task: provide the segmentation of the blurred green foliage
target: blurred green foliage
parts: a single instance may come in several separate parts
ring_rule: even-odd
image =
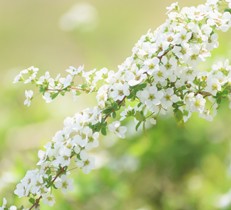
[[[0,197],[6,197],[13,202],[27,204],[27,200],[22,200],[13,196],[13,191],[16,183],[22,178],[26,171],[35,167],[37,151],[51,138],[55,131],[61,128],[64,117],[71,115],[85,107],[92,106],[95,102],[90,96],[81,96],[77,102],[73,102],[70,97],[61,98],[49,105],[44,104],[38,96],[30,108],[24,108],[23,103],[23,93],[25,87],[12,85],[12,80],[19,70],[34,65],[44,70],[48,70],[55,74],[62,73],[70,65],[78,66],[84,63],[86,68],[105,67],[115,69],[130,53],[132,47],[139,37],[150,28],[154,29],[165,21],[165,7],[173,1],[153,1],[149,0],[139,1],[130,0],[122,1],[84,1],[90,3],[96,8],[98,16],[98,25],[93,31],[78,30],[64,31],[59,28],[59,21],[62,15],[72,6],[80,1],[68,0],[55,2],[42,0],[28,1],[24,0],[18,1],[0,0],[0,69],[1,73],[0,94]],[[131,135],[125,140],[114,140],[112,136],[103,138],[101,146],[95,153],[99,164],[98,169],[87,175],[77,170],[72,171],[76,186],[74,191],[66,195],[56,191],[56,198],[57,202],[54,208],[58,210],[64,209],[69,210],[74,209],[89,210],[93,209],[112,210],[211,210],[220,209],[227,210],[231,209],[231,203],[219,208],[217,205],[221,195],[227,193],[231,187],[231,148],[230,111],[225,103],[213,122],[206,122],[195,116],[183,127],[177,124],[173,118],[161,118],[157,125],[143,133]],[[213,53],[213,57],[208,63],[217,58],[222,57],[230,58],[231,52],[230,32],[220,35],[220,47]],[[189,5],[186,1],[181,0],[180,5]],[[193,1],[190,5],[195,5],[201,1]],[[44,210],[52,208],[41,206]]]

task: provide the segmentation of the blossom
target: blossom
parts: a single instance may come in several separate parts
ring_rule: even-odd
[[[20,72],[14,79],[13,83],[17,83],[21,81],[23,78],[22,79],[22,74]]]
[[[24,105],[29,106],[31,105],[31,101],[33,97],[33,91],[31,90],[25,90],[25,94],[26,98],[24,102]]]
[[[137,123],[136,130],[142,124],[149,123],[156,124],[158,116],[166,114],[168,110],[172,110],[179,121],[187,121],[195,111],[200,117],[210,120],[216,115],[221,95],[231,103],[230,87],[231,83],[231,67],[228,61],[222,62],[212,66],[211,71],[201,71],[198,64],[204,61],[211,55],[211,51],[218,46],[218,40],[217,31],[227,31],[231,26],[231,17],[230,13],[219,11],[219,0],[208,0],[207,3],[194,7],[187,7],[180,10],[177,3],[172,4],[168,9],[168,20],[154,32],[150,30],[140,38],[132,50],[132,55],[126,59],[118,68],[117,72],[103,68],[99,70],[93,69],[89,71],[85,71],[82,66],[76,68],[71,66],[66,70],[67,75],[62,77],[59,73],[54,79],[48,71],[43,76],[37,77],[38,68],[32,67],[23,70],[16,77],[14,82],[32,83],[38,87],[43,96],[44,100],[48,103],[55,99],[59,94],[63,95],[67,92],[74,92],[79,95],[82,91],[87,93],[96,92],[97,105],[92,108],[87,108],[71,117],[65,118],[63,129],[57,132],[53,137],[38,154],[39,158],[36,169],[27,172],[14,191],[19,197],[39,196],[44,202],[51,206],[55,203],[54,197],[51,193],[54,187],[59,188],[64,192],[73,189],[73,180],[66,176],[71,162],[71,158],[75,158],[75,165],[85,173],[89,173],[95,166],[94,159],[90,154],[91,150],[99,145],[100,132],[105,135],[107,129],[121,138],[125,138],[127,128],[121,124],[128,117],[133,117]],[[29,106],[33,97],[33,91],[25,90],[26,99],[24,104]],[[75,76],[81,76],[84,83],[75,85]],[[5,199],[0,209],[4,209],[7,203]],[[107,118],[113,116],[112,122]],[[10,206],[12,210],[17,207]],[[231,3],[227,0],[229,7]]]
[[[55,180],[55,185],[57,188],[61,188],[62,192],[65,193],[68,191],[71,191],[73,188],[73,180],[69,178],[65,175],[62,175],[56,182]]]
[[[145,60],[144,63],[144,67],[143,67],[148,74],[150,75],[154,74],[152,73],[159,68],[160,59],[156,57],[152,58],[150,58]]]
[[[118,101],[122,101],[124,97],[129,95],[130,91],[129,90],[129,85],[125,83],[124,84],[120,83],[115,83],[117,84],[114,84],[112,88],[110,93],[110,97],[115,101],[120,100]]]
[[[215,96],[216,96],[217,92],[221,90],[221,85],[218,79],[216,78],[212,78],[208,80],[207,85],[205,89],[205,91],[209,92],[210,93]]]
[[[179,7],[178,2],[174,2],[176,3],[173,3],[168,7],[167,8],[168,13],[171,12],[180,10],[179,9]]]
[[[143,90],[138,92],[137,95],[140,100],[141,101],[149,107],[151,107],[159,105],[161,102],[161,100],[163,96],[164,95],[162,91],[158,91],[157,87],[155,86],[148,86]]]
[[[17,83],[21,81],[25,82],[23,83],[26,84],[30,83],[36,78],[37,74],[37,71],[38,73],[39,69],[33,66],[30,67],[21,71],[14,79],[13,83]],[[24,76],[28,76],[28,78],[24,78]]]
[[[194,93],[190,93],[185,97],[185,101],[191,112],[197,112],[202,113],[204,111],[205,107],[206,100],[204,98],[201,94],[197,94],[195,97]]]
[[[49,81],[51,78],[50,74],[47,70],[44,75],[39,77],[39,78],[36,83],[38,84],[49,83]]]
[[[87,174],[92,170],[95,166],[94,158],[88,155],[85,151],[81,151],[80,154],[80,159],[76,159],[76,165],[80,168],[81,168],[84,173]]]
[[[81,66],[80,66],[77,68],[76,68],[72,66],[71,66],[65,71],[67,72],[71,75],[73,76],[77,75],[81,75],[83,71],[84,67],[83,65]]]
[[[124,126],[121,126],[120,122],[118,121],[116,121],[108,125],[109,130],[114,133],[120,138],[125,138],[125,134],[127,130],[128,129]]]
[[[52,102],[51,93],[49,92],[45,92],[43,96],[43,99],[47,102],[45,103],[49,103]]]
[[[104,85],[100,87],[97,93],[96,99],[97,99],[98,106],[101,108],[104,108],[105,106],[105,102],[106,102],[108,98],[109,87],[108,85]]]
[[[43,202],[48,205],[51,206],[53,206],[55,202],[55,199],[53,195],[49,193],[48,193],[44,195],[43,198]]]
[[[59,81],[61,85],[62,83],[62,88],[64,89],[69,86],[70,86],[72,81],[73,77],[72,75],[68,75],[64,78],[60,78]]]
[[[175,94],[173,89],[171,88],[169,88],[164,91],[164,95],[161,101],[161,105],[166,109],[171,106],[172,106],[173,103],[175,103],[181,99],[176,95]]]

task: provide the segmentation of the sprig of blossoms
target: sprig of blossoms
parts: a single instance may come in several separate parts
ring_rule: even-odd
[[[88,108],[65,120],[63,129],[57,132],[49,143],[45,145],[44,150],[38,151],[38,159],[37,168],[28,172],[15,189],[15,194],[21,197],[28,197],[32,205],[29,209],[38,208],[41,200],[51,206],[56,202],[52,192],[55,187],[65,192],[73,188],[73,182],[69,175],[69,167],[72,161],[85,173],[89,173],[94,167],[94,157],[90,156],[90,151],[99,145],[99,139],[100,133],[106,135],[109,130],[120,138],[124,138],[126,133],[125,119],[132,116],[136,123],[136,129],[149,123],[156,124],[157,116],[173,112],[178,122],[186,122],[194,112],[198,113],[200,117],[210,120],[214,117],[222,100],[229,100],[231,105],[231,66],[228,60],[214,65],[207,71],[200,71],[198,64],[205,61],[211,54],[211,50],[218,47],[218,40],[217,31],[227,31],[231,26],[231,14],[227,11],[221,11],[220,6],[223,0],[208,0],[205,4],[194,7],[186,7],[181,9],[177,3],[172,4],[168,9],[166,22],[153,32],[149,31],[143,35],[132,50],[132,55],[125,60],[118,68],[117,72],[106,69],[85,71],[82,65],[78,68],[72,67],[66,70],[68,74],[64,77],[58,75],[53,79],[47,71],[43,76],[38,76],[38,68],[32,67],[24,70],[15,78],[14,82],[32,83],[37,86],[46,102],[50,102],[60,95],[70,92],[75,96],[83,92],[87,93],[96,92],[97,105],[92,108]],[[33,91],[27,90],[25,104],[29,106],[33,96]],[[14,207],[7,208],[5,199],[0,209],[18,209]],[[82,83],[77,85],[78,78],[82,78]],[[226,5],[230,8],[231,1],[227,0]]]

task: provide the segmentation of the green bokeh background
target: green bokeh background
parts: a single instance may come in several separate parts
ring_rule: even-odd
[[[77,66],[84,64],[86,69],[107,67],[115,70],[131,52],[133,46],[142,34],[150,28],[154,29],[166,20],[165,7],[174,1],[166,0],[162,1],[152,0],[129,0],[119,1],[105,0],[89,1],[59,0],[55,1],[35,0],[0,0],[0,93],[0,198],[7,197],[10,202],[18,204],[27,204],[27,200],[17,198],[12,194],[16,184],[24,175],[27,170],[35,168],[37,160],[37,152],[53,135],[57,130],[62,128],[63,119],[86,107],[94,106],[96,100],[91,96],[82,96],[74,103],[69,95],[64,98],[59,98],[51,104],[45,104],[37,93],[31,107],[27,108],[23,106],[25,88],[31,88],[20,85],[13,85],[12,80],[19,71],[32,65],[39,67],[43,71],[49,70],[54,75],[61,73],[70,65]],[[149,129],[145,133],[130,134],[126,140],[118,140],[112,136],[101,138],[101,146],[94,152],[99,166],[96,170],[87,175],[77,170],[72,170],[72,176],[75,180],[75,190],[65,195],[60,192],[55,192],[57,203],[53,208],[42,205],[41,209],[74,210],[194,210],[214,210],[218,209],[227,210],[231,209],[231,204],[223,208],[216,205],[221,195],[227,193],[231,188],[231,117],[231,111],[227,108],[228,104],[224,103],[216,118],[213,122],[206,122],[195,115],[184,127],[177,125],[176,121],[171,117],[160,118],[157,126]],[[98,25],[93,31],[78,30],[64,31],[59,28],[59,18],[75,4],[80,2],[91,3],[96,9],[98,13]],[[212,59],[207,62],[209,66],[213,60],[223,57],[231,58],[231,32],[220,34],[220,48],[214,51]],[[196,5],[202,1],[189,1],[181,0],[179,5]]]

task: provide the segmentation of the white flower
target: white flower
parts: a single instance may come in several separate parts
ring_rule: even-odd
[[[156,119],[152,118],[150,118],[149,121],[152,125],[156,125]]]
[[[49,103],[53,101],[53,99],[51,97],[51,93],[49,92],[45,92],[43,96],[43,99],[47,102],[45,103]]]
[[[50,78],[50,74],[47,70],[44,75],[40,77],[39,78],[37,82],[35,82],[39,85],[49,81],[49,80],[51,77]]]
[[[125,79],[128,83],[130,86],[134,86],[141,83],[142,82],[147,78],[147,76],[143,71],[135,72],[131,72],[129,71],[125,73]]]
[[[32,79],[33,81],[36,77],[37,73],[39,69],[34,67],[35,66],[32,66],[27,69],[22,70],[14,79],[13,83],[17,83],[21,81],[24,81],[24,85],[25,84],[32,82]],[[26,79],[23,78],[24,75],[28,75],[29,77]]]
[[[55,181],[55,185],[57,188],[61,188],[61,190],[63,193],[67,193],[65,192],[69,191],[73,190],[74,186],[73,185],[73,180],[69,178],[65,175],[62,175],[60,178]]]
[[[120,113],[121,119],[120,117],[120,121],[122,121],[126,119],[127,117],[128,112],[132,111],[134,109],[130,106],[128,106],[125,110]]]
[[[19,184],[18,183],[14,192],[18,197],[22,197],[27,196],[33,191],[34,193],[38,194],[38,192],[39,188],[33,189],[35,188],[37,183],[41,181],[41,174],[39,174],[44,172],[37,169],[33,170],[28,170],[25,176],[21,181]]]
[[[55,144],[56,153],[54,155],[54,161],[53,159],[52,164],[56,167],[60,167],[58,166],[64,167],[69,165],[70,164],[70,160],[71,150],[63,145],[59,144]]]
[[[113,85],[112,88],[111,92],[110,93],[110,97],[115,101],[120,100],[118,101],[122,101],[124,97],[129,95],[130,93],[129,89],[129,85],[125,83],[124,84],[120,83],[117,83]]]
[[[20,183],[18,184],[17,185],[15,191],[14,189],[14,194],[18,196],[20,198],[26,196],[27,196],[25,192],[25,190],[24,186]]]
[[[95,167],[95,163],[94,158],[89,156],[83,149],[80,153],[80,159],[76,159],[76,165],[81,168],[84,173],[87,174]]]
[[[30,76],[24,81],[24,84],[31,83],[36,77],[37,73],[39,69],[34,67],[35,66],[32,66],[27,69],[28,71],[28,73],[26,73]]]
[[[37,79],[36,75],[38,69],[31,67],[22,71],[16,77],[14,82],[24,81],[24,83],[32,83],[47,90],[42,97],[50,103],[60,89],[64,93],[71,91],[69,87],[74,84],[75,75],[83,77],[84,83],[74,87],[81,88],[85,85],[89,91],[97,91],[96,97],[98,104],[93,108],[86,109],[65,120],[63,129],[59,131],[45,147],[45,151],[39,151],[39,157],[38,168],[27,172],[25,176],[16,187],[15,193],[20,197],[32,195],[43,196],[45,204],[54,205],[54,197],[50,193],[52,188],[48,182],[50,173],[57,178],[54,183],[57,188],[61,188],[65,192],[73,187],[73,183],[64,175],[58,178],[54,175],[61,171],[59,167],[68,168],[71,163],[71,157],[75,157],[76,165],[85,173],[89,173],[94,167],[94,159],[87,153],[98,145],[99,132],[92,128],[106,121],[104,110],[113,102],[118,104],[122,108],[127,107],[125,111],[120,111],[120,120],[124,120],[128,116],[136,115],[134,120],[146,118],[148,123],[156,124],[157,115],[165,114],[174,107],[182,112],[184,121],[188,120],[194,112],[198,112],[200,117],[210,120],[215,116],[218,106],[217,93],[231,84],[231,67],[228,61],[213,66],[210,72],[200,72],[198,64],[211,55],[210,51],[218,46],[217,31],[225,31],[231,27],[231,17],[230,13],[218,11],[218,0],[208,0],[206,4],[195,7],[184,8],[180,11],[177,3],[172,4],[168,9],[168,20],[154,32],[150,31],[139,40],[132,51],[132,56],[128,57],[123,64],[119,66],[117,72],[109,71],[105,68],[99,70],[83,71],[82,65],[78,68],[70,67],[66,70],[69,74],[65,77],[58,75],[55,79],[50,77],[49,71]],[[124,138],[127,129],[119,120],[108,124],[108,130],[114,133],[120,138]],[[29,106],[34,92],[25,91],[26,99],[24,104]],[[128,107],[128,104],[121,104],[125,99],[133,107]],[[0,210],[5,208],[7,200],[4,200]],[[207,102],[213,106],[208,109],[206,108]],[[130,99],[130,89],[135,95]],[[99,88],[100,83],[105,80],[105,84]],[[141,88],[140,86],[134,87],[139,84],[146,84]],[[11,210],[15,210],[16,206],[10,206]],[[231,0],[227,0],[230,7]],[[231,102],[231,93],[228,98]]]
[[[125,138],[125,134],[127,130],[128,129],[124,126],[121,126],[119,121],[116,121],[108,125],[109,130],[115,134],[120,138]]]
[[[187,104],[189,107],[190,111],[195,112],[203,113],[204,109],[205,109],[205,105],[206,101],[202,95],[201,94],[197,94],[195,97],[194,93],[188,93],[190,94],[186,95],[185,100]]]
[[[31,105],[31,101],[33,97],[33,91],[31,90],[25,90],[25,94],[26,98],[24,102],[24,106],[25,105],[29,107]]]
[[[82,137],[81,135],[76,135],[73,137],[73,141],[77,146],[84,147],[85,147],[87,143],[87,139]]]
[[[210,77],[207,83],[207,87],[206,85],[205,91],[209,92],[210,93],[215,96],[216,96],[217,92],[221,90],[221,86],[219,80],[215,78],[211,78],[210,80]]]
[[[173,12],[174,11],[178,11],[179,9],[179,7],[178,2],[174,2],[176,3],[173,3],[169,6],[165,9],[167,9],[167,13]]]
[[[55,202],[55,199],[53,195],[49,193],[48,193],[44,195],[43,196],[43,202],[48,205],[51,206],[53,206]]]
[[[97,132],[93,133],[92,133],[89,135],[88,136],[87,140],[88,140],[87,144],[85,148],[87,149],[85,150],[89,150],[93,148],[98,147],[99,143],[98,139],[99,137],[99,133]]]
[[[137,96],[140,100],[142,102],[148,106],[150,107],[157,106],[161,103],[161,100],[163,96],[164,95],[162,91],[158,91],[156,87],[157,86],[148,86],[143,90],[138,92],[137,95]]]
[[[22,79],[22,74],[20,73],[14,78],[13,83],[17,83],[21,81],[22,81],[23,77]]]
[[[144,62],[144,67],[143,67],[147,72],[149,75],[152,75],[154,71],[158,69],[159,67],[160,59],[156,57],[148,59],[147,58]]]
[[[64,89],[69,86],[70,86],[73,79],[73,75],[67,75],[66,78],[60,78],[59,81],[61,85],[62,83],[62,88]]]
[[[96,86],[99,81],[103,81],[102,80],[107,78],[108,76],[108,69],[107,68],[103,68],[97,71],[96,72],[94,76],[94,78],[92,82],[92,85],[95,86]]]
[[[67,72],[71,75],[73,76],[77,75],[81,75],[84,69],[84,68],[83,64],[82,66],[80,66],[77,68],[76,68],[72,66],[71,66],[65,71]]]
[[[173,103],[175,103],[181,99],[176,95],[175,94],[173,88],[169,88],[164,91],[164,95],[161,101],[161,105],[166,109],[170,107],[170,105],[171,107]]]
[[[105,103],[108,98],[109,85],[108,87],[108,85],[104,85],[100,87],[97,93],[96,100],[97,98],[98,105],[100,108],[104,108],[105,107]]]

